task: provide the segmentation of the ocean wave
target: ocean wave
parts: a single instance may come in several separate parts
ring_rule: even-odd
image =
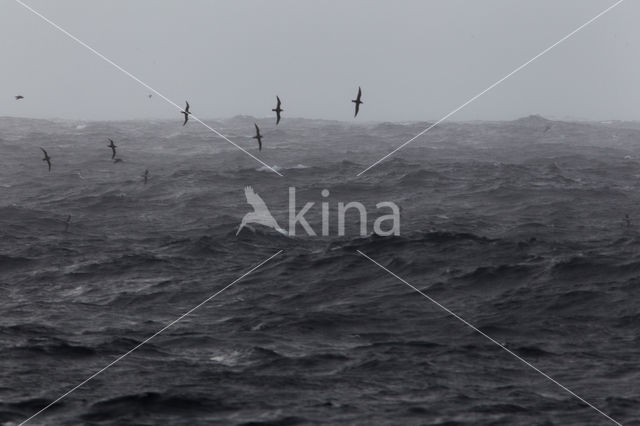
[[[202,413],[236,409],[235,405],[225,403],[206,394],[186,393],[150,392],[133,393],[103,400],[92,404],[87,413],[81,416],[83,420],[93,422],[113,421],[131,419],[132,413],[148,413],[154,415],[174,415],[183,419]]]

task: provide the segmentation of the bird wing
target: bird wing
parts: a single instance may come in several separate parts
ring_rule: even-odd
[[[40,148],[43,152],[45,155],[45,157],[48,157],[47,151],[42,148]]]
[[[360,104],[356,102],[355,105],[355,112],[354,117],[356,117],[359,111],[359,106]]]
[[[281,103],[281,101],[278,95],[277,98],[277,107],[275,108],[280,109]]]
[[[255,192],[251,186],[247,186],[245,189],[245,194],[247,201],[247,203],[251,205],[256,213],[262,213],[269,212],[269,210],[262,198]]]
[[[260,131],[258,126],[255,122],[254,124],[256,131],[256,136],[260,136]]]
[[[189,110],[190,106],[188,102],[189,101],[185,101],[186,103],[186,107],[185,112],[189,113]]]
[[[357,98],[358,102],[360,100],[362,93],[360,86],[359,88]]]

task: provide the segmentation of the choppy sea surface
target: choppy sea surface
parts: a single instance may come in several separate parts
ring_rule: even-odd
[[[272,119],[257,120],[264,135],[264,150],[256,150],[251,116],[208,123],[285,175],[280,177],[194,122],[183,128],[180,122],[74,122],[0,118],[0,425],[20,423],[278,251],[283,252],[31,420],[29,424],[84,425],[228,424],[245,425],[347,424],[521,425],[612,424],[609,420],[358,253],[364,253],[624,425],[640,423],[640,126],[633,123],[571,123],[531,116],[511,122],[444,123],[358,178],[357,174],[430,123],[346,123],[285,118],[276,129]],[[315,202],[305,219],[321,234],[321,202],[328,203],[330,236],[307,236],[300,227],[294,239],[257,225],[236,234],[242,217],[251,210],[243,193],[251,185],[285,229],[288,224],[289,187],[296,187],[296,205]],[[394,201],[401,209],[400,236],[373,235],[377,202]],[[348,214],[345,236],[337,236],[337,204],[358,201],[368,208],[367,235],[361,236],[358,216]],[[107,138],[115,139],[122,162],[113,164]],[[52,172],[42,160],[41,146],[52,156]],[[140,176],[149,169],[148,185]]]

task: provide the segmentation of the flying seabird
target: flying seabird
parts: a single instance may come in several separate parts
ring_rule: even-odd
[[[112,159],[114,159],[116,155],[116,147],[117,147],[112,139],[108,139],[110,142],[109,146],[108,144],[107,146],[111,148],[112,152]]]
[[[148,180],[149,172],[147,168],[142,176],[144,179],[144,184],[146,185]]]
[[[183,126],[185,126],[187,123],[189,119],[189,115],[191,114],[189,111],[190,106],[189,105],[188,101],[184,101],[186,102],[186,108],[180,113],[184,114],[185,119],[184,120]]]
[[[45,156],[42,160],[42,161],[46,161],[48,164],[49,173],[51,170],[51,157],[49,157],[46,151],[42,148],[40,148],[43,152]]]
[[[17,100],[25,99],[24,98],[24,96],[20,95],[16,95],[15,98]]]
[[[362,92],[360,86],[359,88],[356,100],[352,100],[353,103],[355,103],[355,110],[354,119],[358,114],[360,106],[363,102],[361,100]]]
[[[281,112],[285,110],[281,109],[281,102],[279,97],[277,95],[277,105],[275,109],[272,109],[273,112],[276,112],[277,118],[276,125],[278,125],[280,121],[281,117]]]
[[[262,144],[262,135],[260,134],[260,130],[257,124],[254,123],[254,124],[256,131],[256,136],[252,137],[255,139],[257,139],[259,145],[259,149],[261,152]]]

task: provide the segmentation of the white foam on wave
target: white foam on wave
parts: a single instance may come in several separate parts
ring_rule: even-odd
[[[227,366],[235,366],[240,363],[243,356],[243,353],[237,350],[226,350],[224,351],[222,350],[215,354],[212,354],[209,358],[210,361]]]
[[[304,169],[309,168],[309,166],[302,164],[296,164],[298,165],[283,168],[283,167],[275,165],[271,166],[271,168],[264,166],[261,167],[256,169],[256,171],[272,171],[272,169],[278,171],[285,170],[300,169]]]
[[[274,170],[278,171],[282,170],[282,167],[276,165],[269,167],[265,166],[259,167],[261,168],[256,169],[256,171],[268,171],[272,172]]]

